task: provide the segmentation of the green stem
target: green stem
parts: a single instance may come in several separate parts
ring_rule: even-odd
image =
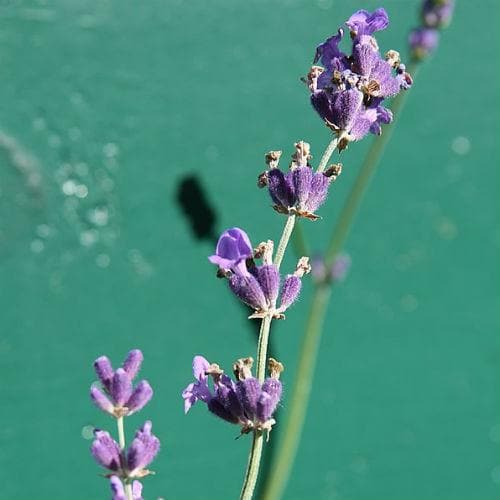
[[[283,436],[277,452],[275,462],[270,464],[272,471],[269,481],[264,487],[263,500],[276,500],[282,497],[292,469],[303,429],[314,373],[316,359],[321,337],[323,323],[329,300],[331,287],[326,284],[318,284],[314,293],[309,318],[302,342],[298,367],[295,378],[294,387],[289,405],[289,415],[283,432]],[[394,127],[394,122],[382,135],[374,139],[349,195],[341,211],[325,254],[325,266],[330,266],[343,247],[346,240],[355,215],[386,145],[391,138]],[[405,93],[401,93],[394,100],[391,108],[397,118],[405,99]],[[410,64],[409,72],[416,76],[417,64]]]
[[[119,445],[123,455],[125,448],[125,443],[124,420],[124,416],[117,418],[117,423],[118,435]],[[124,481],[124,487],[127,500],[133,500],[132,486],[129,481]]]
[[[281,264],[287,246],[291,235],[293,231],[296,219],[296,215],[289,215],[282,234],[275,256],[273,263],[279,268]]]
[[[306,239],[304,234],[304,230],[300,220],[296,222],[294,231],[292,235],[292,244],[294,249],[295,255],[299,258],[303,256],[309,256],[310,254]]]
[[[317,172],[323,172],[325,169],[333,153],[337,147],[340,139],[339,137],[334,137],[330,142],[324,152],[317,169]]]
[[[279,447],[275,463],[271,465],[272,471],[268,484],[264,488],[263,500],[275,500],[281,497],[287,482],[300,439],[303,423],[305,419],[307,406],[304,402],[308,401],[312,384],[312,377],[308,376],[314,370],[325,312],[330,294],[330,287],[320,285],[315,291],[306,327],[306,334],[303,338],[300,350],[301,354],[297,370],[290,401],[288,405],[288,415],[284,432],[284,437]]]
[[[253,436],[252,445],[250,450],[247,468],[240,497],[241,500],[251,500],[257,481],[263,446],[263,435],[261,431],[254,431]],[[271,316],[265,316],[262,320],[259,335],[257,354],[257,362],[256,377],[262,383],[265,377],[267,352],[270,328],[272,319]]]

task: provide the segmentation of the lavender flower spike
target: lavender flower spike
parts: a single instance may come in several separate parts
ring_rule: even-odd
[[[378,44],[373,36],[375,32],[386,28],[390,22],[384,9],[378,9],[372,13],[362,10],[354,13],[345,24],[349,27],[353,43],[351,56],[343,52],[337,47],[344,33],[340,28],[337,35],[329,38],[316,49],[314,65],[320,60],[324,67],[313,66],[308,74],[306,82],[311,93],[311,104],[325,122],[339,138],[339,150],[346,148],[349,142],[362,139],[369,133],[381,134],[381,124],[392,121],[392,115],[383,105],[384,100],[410,87],[412,83],[411,77],[406,71],[396,51],[388,51],[383,59],[380,54]]]
[[[204,357],[198,356],[193,360],[194,374],[198,382],[194,384],[189,384],[182,394],[188,409],[192,406],[191,399],[200,400],[207,404],[208,411],[227,422],[240,425],[242,435],[257,430],[269,433],[275,421],[272,417],[281,397],[282,387],[278,377],[283,369],[282,364],[270,358],[269,363],[270,377],[261,384],[251,373],[253,358],[241,358],[234,363],[233,368],[237,381],[235,382],[222,371],[217,364],[210,364]],[[212,380],[212,389],[208,384],[208,375]],[[197,370],[202,369],[202,374]]]
[[[454,7],[454,0],[424,0],[422,8],[422,18],[424,26],[431,28],[438,28],[438,29],[446,27],[450,22],[453,15]]]
[[[220,236],[216,248],[216,253],[209,257],[210,262],[219,266],[219,269],[226,271],[230,270],[243,276],[248,276],[248,272],[246,268],[245,261],[253,256],[253,251],[251,243],[247,234],[242,230],[236,227],[227,230]]]
[[[102,385],[102,390],[95,385],[92,385],[90,392],[91,399],[99,409],[117,418],[133,414],[143,408],[149,401],[153,394],[153,390],[147,381],[141,380],[134,389],[132,380],[137,374],[139,370],[144,356],[140,350],[135,349],[129,352],[122,366],[115,371],[113,371],[110,361],[106,356],[99,357],[94,363],[96,373]]]
[[[437,49],[439,41],[439,32],[434,29],[421,27],[411,31],[409,35],[409,43],[413,58],[416,60],[420,60],[424,59]]]

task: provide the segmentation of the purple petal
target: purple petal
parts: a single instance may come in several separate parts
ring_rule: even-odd
[[[133,500],[143,500],[142,493],[143,486],[142,485],[138,480],[134,480],[132,484],[132,488]]]
[[[111,395],[114,401],[117,406],[123,406],[127,401],[130,397],[132,393],[132,382],[129,376],[125,370],[119,367],[116,371],[113,377],[111,387]]]
[[[253,256],[253,249],[247,234],[242,230],[238,228],[231,228],[222,233],[218,241],[215,254],[209,257],[209,261],[224,269],[231,269],[239,263]]]
[[[120,467],[120,449],[118,444],[113,440],[108,432],[99,430],[94,431],[95,439],[92,444],[91,449],[92,454],[97,462],[104,467],[112,471],[118,471]]]
[[[147,381],[144,380],[139,382],[133,391],[132,394],[126,403],[126,407],[129,409],[128,416],[140,410],[149,402],[153,395],[153,389]]]
[[[108,398],[98,387],[92,385],[90,392],[91,399],[98,408],[107,413],[113,415],[114,413],[114,406]]]
[[[110,478],[110,484],[112,492],[112,500],[126,500],[126,498],[123,484],[119,477],[113,474]]]
[[[263,265],[258,267],[258,281],[263,292],[267,300],[269,307],[275,307],[277,297],[279,292],[280,280],[280,275],[278,270],[276,266],[271,264],[272,265]]]
[[[375,108],[369,108],[361,111],[356,115],[354,120],[351,124],[349,131],[352,140],[360,140],[369,132],[372,125],[374,123],[377,121],[377,112]]]
[[[256,310],[265,310],[267,306],[266,299],[262,290],[257,280],[253,275],[243,276],[235,274],[229,278],[228,282],[231,290],[239,299],[251,307]]]
[[[287,275],[284,282],[282,289],[281,296],[281,303],[279,309],[280,312],[283,312],[289,308],[297,299],[299,295],[302,286],[301,279],[294,275]]]
[[[114,373],[110,360],[105,356],[101,356],[94,361],[94,368],[97,375],[99,379],[105,388],[109,390],[111,385],[111,381]]]
[[[337,66],[340,64],[342,66],[346,65],[347,56],[338,48],[338,46],[343,36],[343,31],[340,27],[336,35],[331,36],[316,48],[316,53],[313,62],[315,65],[320,59],[322,64],[329,73],[333,69],[341,69]]]
[[[193,358],[193,374],[195,378],[199,381],[203,381],[207,379],[206,370],[209,368],[210,364],[203,356],[198,355]]]
[[[360,10],[354,13],[346,22],[346,24],[349,28],[356,36],[367,35],[371,35],[375,32],[385,29],[389,23],[387,12],[382,7],[370,14],[367,10]]]
[[[439,41],[439,33],[436,29],[422,28],[418,28],[411,31],[409,37],[409,42],[410,48],[413,54],[417,59],[421,59],[434,52],[438,45]]]
[[[140,369],[143,359],[143,355],[141,351],[136,349],[129,352],[124,362],[122,368],[126,371],[132,381],[136,377]]]

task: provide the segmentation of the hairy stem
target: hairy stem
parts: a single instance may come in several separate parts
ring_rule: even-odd
[[[240,498],[243,500],[251,500],[257,481],[263,446],[263,435],[261,431],[254,431],[253,436],[252,444],[249,455],[248,463]],[[258,342],[257,355],[257,364],[256,377],[262,383],[265,377],[267,351],[270,328],[272,318],[267,316],[262,319]]]
[[[323,172],[325,169],[333,153],[337,147],[339,143],[340,139],[339,137],[334,137],[330,142],[324,152],[321,159],[317,169],[317,172]]]
[[[289,413],[274,463],[269,464],[273,472],[269,477],[268,483],[264,487],[263,500],[276,500],[282,497],[292,469],[302,432],[308,406],[311,387],[313,382],[316,359],[321,338],[322,328],[332,288],[326,284],[319,284],[316,289],[312,301],[310,316],[305,330],[291,400],[289,404]],[[336,257],[343,247],[357,211],[385,148],[392,135],[394,127],[394,122],[382,135],[374,139],[361,167],[352,189],[340,213],[325,254],[325,265],[328,267],[332,265]],[[400,93],[393,101],[391,108],[397,118],[405,100],[405,93]],[[324,169],[329,158],[324,161],[327,151],[331,157],[336,146],[332,147],[333,140],[327,148],[320,164]],[[408,70],[415,75],[417,68],[416,64],[411,64]]]
[[[300,351],[301,353],[290,401],[288,405],[288,415],[286,420],[283,440],[280,444],[275,462],[271,465],[272,473],[262,495],[263,500],[275,500],[281,497],[287,482],[300,439],[302,429],[306,414],[307,406],[304,402],[308,401],[312,384],[312,378],[306,375],[312,372],[315,365],[326,307],[330,293],[330,288],[326,286],[320,286],[315,291],[306,327],[307,334],[303,337]]]
[[[289,215],[288,217],[277,249],[273,263],[279,268],[283,259],[285,252],[287,246],[294,228],[296,217],[295,215]]]
[[[117,418],[117,422],[118,436],[119,444],[122,454],[125,453],[125,442],[124,421],[124,416]],[[132,485],[128,482],[124,480],[124,487],[127,500],[133,500]]]

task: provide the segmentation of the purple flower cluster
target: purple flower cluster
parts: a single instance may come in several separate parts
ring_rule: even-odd
[[[289,215],[294,215],[314,220],[320,218],[315,212],[325,202],[328,192],[329,186],[341,173],[341,164],[333,165],[323,172],[314,172],[309,163],[310,158],[310,144],[300,141],[294,145],[296,150],[292,158],[289,171],[284,174],[278,167],[281,151],[271,151],[265,155],[268,169],[258,177],[258,187],[267,186],[271,198],[274,203],[273,207],[277,212]]]
[[[236,382],[226,375],[217,364],[211,364],[203,356],[196,356],[193,360],[193,374],[196,382],[189,384],[183,392],[185,413],[199,400],[205,403],[209,411],[218,417],[230,423],[240,425],[242,434],[256,430],[269,432],[274,424],[273,414],[280,400],[282,392],[282,385],[279,379],[280,374],[283,370],[283,365],[271,357],[268,364],[270,375],[262,384],[252,374],[251,370],[253,363],[253,358],[239,359],[233,366]],[[211,378],[213,387],[209,387],[209,377]]]
[[[94,440],[91,447],[91,452],[96,461],[110,472],[109,477],[114,500],[122,500],[126,498],[124,484],[132,486],[133,500],[142,500],[142,485],[136,479],[144,477],[150,473],[147,468],[158,452],[160,447],[159,439],[151,433],[152,425],[151,421],[146,421],[136,434],[128,449],[122,449],[107,431],[98,429],[94,431]],[[91,398],[98,408],[120,420],[142,409],[149,402],[154,392],[147,381],[142,380],[133,388],[133,380],[139,372],[143,359],[142,351],[136,349],[129,352],[122,366],[114,372],[110,360],[105,356],[99,357],[94,363],[94,368],[102,386],[92,385],[90,394]]]
[[[418,61],[423,59],[433,52],[437,48],[439,41],[439,30],[446,27],[451,21],[454,8],[454,0],[424,0],[421,7],[421,25],[410,32],[409,37],[409,43],[413,59]]]
[[[312,274],[316,281],[320,283],[339,282],[344,280],[351,266],[351,259],[349,255],[345,254],[339,254],[335,259],[333,263],[330,267],[327,267],[322,256],[316,256],[312,261]]]
[[[311,103],[320,116],[326,123],[340,138],[339,149],[346,148],[349,141],[360,140],[368,133],[381,134],[381,125],[392,122],[392,113],[382,105],[385,99],[396,95],[403,89],[408,89],[413,81],[401,62],[398,51],[390,50],[382,59],[376,39],[372,36],[375,32],[385,29],[389,23],[388,15],[382,7],[371,13],[365,10],[356,11],[346,23],[349,29],[352,40],[352,53],[348,55],[339,49],[339,45],[345,33],[341,27],[337,33],[318,46],[313,64],[320,61],[324,67],[313,65],[307,77],[307,83],[311,93]]]
[[[133,381],[140,369],[143,360],[143,356],[140,350],[132,350],[128,354],[122,366],[115,371],[113,370],[110,360],[105,356],[99,357],[94,363],[94,367],[97,375],[102,385],[102,389],[95,385],[92,386],[90,392],[91,398],[98,408],[111,415],[117,418],[130,415],[142,409],[149,401],[153,395],[153,391],[149,383],[145,380],[140,381],[134,388]]]
[[[300,293],[302,276],[311,270],[306,257],[300,259],[294,273],[285,276],[280,293],[281,277],[277,266],[272,263],[273,242],[269,240],[260,244],[254,252],[248,236],[241,228],[231,228],[222,233],[218,241],[215,254],[209,257],[210,262],[218,266],[218,276],[227,278],[230,289],[240,300],[252,308],[254,312],[249,318],[261,318],[269,316],[279,319],[284,317],[283,313],[294,303]],[[262,264],[257,266],[255,259],[262,258]],[[277,306],[279,296],[281,300]]]
[[[147,420],[143,425],[136,433],[134,439],[127,450],[120,450],[120,446],[111,436],[108,432],[96,429],[94,432],[95,437],[91,449],[92,455],[99,464],[113,473],[117,476],[127,480],[143,477],[151,473],[146,467],[152,462],[159,450],[160,444],[158,438],[151,433],[152,423]]]

